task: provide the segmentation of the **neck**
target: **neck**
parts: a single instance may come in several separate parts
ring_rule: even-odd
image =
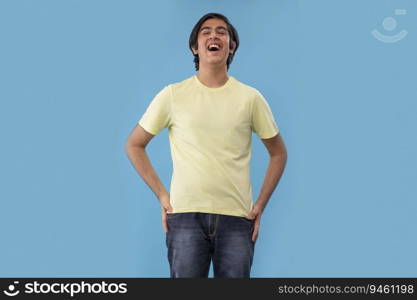
[[[215,67],[205,67],[200,65],[199,71],[198,72],[196,76],[197,76],[200,81],[201,82],[205,85],[209,87],[218,87],[222,86],[226,83],[228,79],[227,68],[225,65],[222,67],[217,68]]]

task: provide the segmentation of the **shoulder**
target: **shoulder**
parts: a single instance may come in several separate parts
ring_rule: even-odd
[[[251,99],[255,99],[261,95],[260,91],[256,88],[239,80],[234,77],[233,78],[234,82],[235,80],[235,85],[236,87],[247,95],[250,96]]]
[[[191,84],[191,81],[192,77],[190,77],[180,81],[175,81],[170,83],[166,83],[160,91],[158,92],[157,97],[168,99],[168,98],[172,99],[174,94],[178,96],[178,93],[183,91],[187,89]]]
[[[255,107],[266,102],[266,101],[261,92],[256,88],[255,87],[240,81],[236,79],[234,79],[236,83],[235,86],[237,86],[242,95],[244,94],[246,96],[243,98],[247,99],[248,102],[252,111],[254,107]]]
[[[189,88],[193,83],[193,76],[191,76],[187,78],[180,81],[173,82],[168,85],[171,91],[178,92],[180,92]]]

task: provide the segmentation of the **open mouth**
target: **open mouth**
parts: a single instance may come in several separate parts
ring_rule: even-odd
[[[219,51],[220,49],[220,45],[216,44],[210,44],[207,49],[209,50],[207,51],[214,51],[212,52],[216,51]]]

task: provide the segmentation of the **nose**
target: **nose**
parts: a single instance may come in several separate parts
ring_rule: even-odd
[[[214,31],[212,31],[209,36],[210,39],[218,40],[220,39],[216,36],[219,35]]]

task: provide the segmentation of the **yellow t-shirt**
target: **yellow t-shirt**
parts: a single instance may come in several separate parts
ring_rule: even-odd
[[[257,89],[242,83],[230,75],[228,81],[221,87],[211,88],[200,82],[198,76],[194,75],[184,80],[165,86],[153,99],[138,123],[148,132],[154,135],[158,134],[163,128],[168,128],[171,152],[173,163],[173,171],[170,188],[170,201],[174,213],[183,212],[202,212],[247,217],[253,205],[252,198],[252,187],[250,180],[251,139],[253,130],[260,139],[273,138],[279,131],[268,103]]]

